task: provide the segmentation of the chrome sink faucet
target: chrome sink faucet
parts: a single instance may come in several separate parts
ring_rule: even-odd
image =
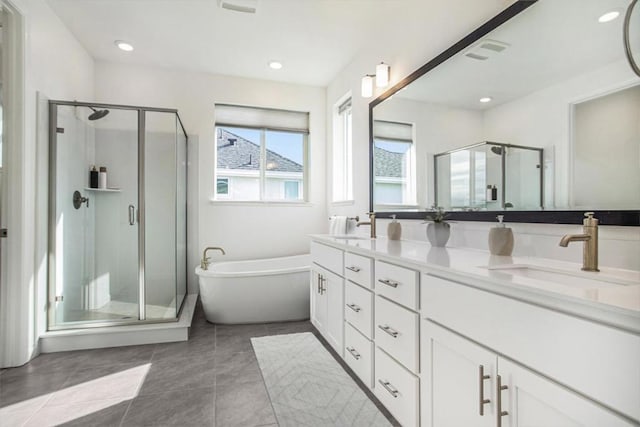
[[[370,225],[370,237],[372,238],[376,238],[376,221],[375,212],[372,212],[368,213],[369,217],[369,221],[358,221],[356,225],[358,227],[362,225]]]
[[[201,268],[204,270],[208,270],[208,267],[211,262],[210,260],[211,258],[207,256],[207,251],[212,250],[216,250],[220,251],[223,255],[227,255],[226,254],[223,248],[219,247],[208,247],[204,249],[203,254],[201,261]]]
[[[583,234],[566,235],[561,238],[559,245],[566,248],[570,242],[576,241],[580,241],[584,242],[583,249],[583,266],[581,270],[599,272],[598,265],[598,219],[593,217],[594,212],[587,212],[583,215],[586,217],[583,221]]]

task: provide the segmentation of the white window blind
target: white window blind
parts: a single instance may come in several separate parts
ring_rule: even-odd
[[[215,122],[217,126],[233,126],[295,132],[309,133],[309,113],[285,110],[222,104],[215,104]]]
[[[376,120],[373,124],[373,133],[374,139],[380,139],[396,141],[400,141],[413,142],[413,133],[411,124]]]

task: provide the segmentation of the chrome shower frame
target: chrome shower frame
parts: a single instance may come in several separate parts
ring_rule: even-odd
[[[185,139],[185,154],[188,159],[188,136],[177,109],[98,103],[56,100],[49,100],[49,112],[48,121],[49,132],[48,215],[47,300],[47,331],[134,325],[177,322],[182,312],[186,299],[176,308],[176,318],[147,320],[145,311],[146,307],[145,266],[145,129],[146,112],[174,113]],[[139,319],[119,319],[90,322],[77,321],[61,325],[55,325],[55,312],[52,308],[55,304],[56,298],[54,285],[56,281],[55,261],[56,233],[56,181],[57,167],[56,163],[57,143],[57,108],[60,106],[129,110],[137,111],[138,132],[138,255]],[[188,239],[187,228],[187,221],[185,220],[184,228],[185,240]],[[187,179],[185,193],[187,195],[188,183]]]

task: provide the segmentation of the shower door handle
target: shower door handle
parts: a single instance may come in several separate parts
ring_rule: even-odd
[[[129,223],[131,226],[135,225],[136,222],[135,207],[134,205],[129,205],[128,210],[129,208]]]

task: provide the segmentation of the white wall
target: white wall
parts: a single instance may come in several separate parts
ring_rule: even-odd
[[[282,256],[308,252],[308,234],[325,232],[327,222],[325,180],[325,132],[326,96],[324,88],[279,83],[193,72],[170,70],[105,62],[98,62],[96,68],[96,101],[104,102],[174,108],[178,109],[188,133],[198,138],[198,219],[197,242],[191,241],[189,245],[190,272],[197,262],[205,246],[221,246],[227,251],[226,260]],[[227,103],[310,112],[310,203],[287,206],[251,203],[212,202],[214,187],[214,173],[215,137],[214,132],[214,103]],[[189,292],[198,292],[194,275],[190,273]],[[221,255],[213,254],[214,260],[221,260]]]
[[[375,65],[381,61],[391,64],[391,85],[396,83],[511,4],[511,0],[481,0],[477,1],[455,0],[424,1],[420,11],[411,6],[394,16],[390,16],[387,25],[359,53],[336,77],[327,87],[327,117],[332,117],[333,105],[350,90],[353,94],[353,147],[354,169],[354,203],[346,204],[331,204],[331,196],[327,198],[330,214],[361,215],[369,210],[369,157],[368,104],[386,89],[375,89],[374,97],[367,99],[360,97],[360,82],[363,75],[375,72]],[[331,164],[329,165],[326,178],[329,185],[332,175]],[[333,135],[332,125],[329,121],[327,135]],[[329,144],[328,158],[332,158]]]
[[[67,99],[93,99],[94,61],[43,0],[10,0],[25,18],[25,59],[24,124],[24,143],[19,147],[17,156],[20,172],[14,181],[9,182],[10,192],[16,194],[15,205],[21,207],[18,229],[12,229],[13,237],[20,240],[19,251],[14,256],[12,266],[20,270],[19,276],[3,289],[2,300],[9,303],[1,308],[2,346],[3,350],[0,354],[0,366],[15,366],[26,362],[36,348],[37,335],[44,330],[46,322],[47,180],[46,176],[47,138],[46,120],[37,121],[37,112],[43,110],[36,103],[36,91],[50,98]],[[10,347],[3,344],[10,342]]]

